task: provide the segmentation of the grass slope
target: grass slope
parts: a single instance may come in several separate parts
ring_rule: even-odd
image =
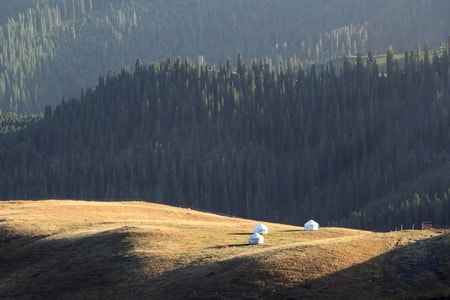
[[[246,241],[257,221],[221,216],[187,209],[142,202],[114,202],[50,201],[12,201],[0,202],[0,298],[34,298],[105,298],[232,299],[279,298],[283,299],[328,298],[345,298],[450,297],[450,236],[448,231],[410,231],[379,233],[339,228],[323,228],[315,232],[304,231],[301,227],[267,223],[269,230],[264,246],[249,246]]]

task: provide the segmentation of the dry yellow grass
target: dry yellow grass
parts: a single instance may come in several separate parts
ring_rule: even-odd
[[[98,202],[49,200],[45,201],[0,201],[0,298],[43,298],[109,298],[184,299],[188,298],[243,299],[277,298],[292,299],[413,297],[418,296],[429,297],[450,296],[450,237],[447,231],[410,231],[379,233],[339,228],[322,228],[318,231],[308,232],[299,227],[265,222],[270,229],[263,246],[247,246],[248,237],[259,221],[228,217],[193,210],[143,202]]]

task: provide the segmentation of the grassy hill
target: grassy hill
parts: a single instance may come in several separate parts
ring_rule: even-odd
[[[25,201],[8,201],[0,203],[0,296],[5,299],[14,298],[150,298],[160,299],[213,298],[242,298],[246,299],[265,298],[303,299],[308,298],[378,298],[421,297],[425,298],[450,296],[450,231],[437,230],[378,233],[340,228],[323,228],[315,232],[304,231],[302,227],[268,223],[269,233],[263,246],[248,246],[247,240],[258,221],[222,216],[181,208],[141,202]]]

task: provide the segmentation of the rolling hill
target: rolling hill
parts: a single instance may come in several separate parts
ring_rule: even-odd
[[[327,227],[314,232],[304,231],[302,227],[271,223],[265,223],[270,229],[263,246],[249,246],[246,241],[253,228],[259,221],[217,215],[184,208],[141,202],[47,201],[0,201],[0,295],[2,299],[97,298],[214,299],[261,299],[392,298],[412,297],[433,298],[450,296],[450,236],[448,230],[403,231],[384,233]]]

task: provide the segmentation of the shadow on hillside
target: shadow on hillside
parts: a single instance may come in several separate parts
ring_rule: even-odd
[[[348,268],[317,279],[307,280],[290,288],[283,289],[279,292],[293,299],[297,299],[298,295],[303,297],[336,298],[369,298],[376,299],[388,297],[415,298],[420,297],[436,299],[440,297],[447,299],[450,295],[450,233],[405,245],[398,247],[384,254]]]
[[[446,234],[398,248],[357,265],[317,278],[314,270],[321,272],[329,266],[317,256],[314,261],[307,257],[299,261],[298,256],[288,257],[294,252],[308,253],[304,248],[292,248],[283,253],[278,251],[264,253],[259,255],[240,257],[230,260],[197,266],[192,266],[170,271],[151,281],[143,292],[156,298],[164,297],[168,299],[274,299],[356,299],[367,298],[371,299],[388,298],[411,298],[421,296],[428,298],[450,297],[450,235]],[[278,264],[266,263],[268,253],[270,257],[277,256],[282,258]],[[311,267],[305,270],[299,262]]]
[[[138,257],[130,255],[132,246],[128,241],[131,233],[125,228],[69,239],[33,238],[11,234],[0,227],[0,274],[10,274],[0,277],[0,298],[9,299],[101,298],[128,299],[297,299],[357,298],[411,297],[422,296],[435,299],[441,295],[435,292],[429,294],[431,290],[442,290],[445,296],[450,296],[450,235],[446,234],[397,248],[357,265],[317,278],[316,272],[327,272],[327,261],[318,256],[310,258],[307,254],[314,250],[313,246],[298,246],[281,250],[270,250],[237,257],[233,259],[192,265],[157,274],[146,271],[148,266]],[[346,249],[327,248],[329,258],[339,251],[342,256]],[[237,244],[233,247],[244,247],[248,244]]]
[[[254,271],[258,264],[257,259],[245,256],[223,261],[215,262],[207,264],[191,266],[170,271],[150,281],[143,292],[144,295],[150,295],[155,299],[255,299],[260,299],[264,294],[262,290],[258,288],[257,282],[261,280],[259,273]]]
[[[426,240],[419,241],[403,246],[398,247],[384,254],[363,263],[310,282],[310,287],[319,289],[327,285],[335,283],[336,292],[348,293],[346,295],[352,295],[351,285],[358,287],[362,292],[361,296],[372,295],[377,298],[395,296],[417,297],[421,295],[427,298],[432,297],[433,298],[441,296],[432,294],[438,291],[445,291],[447,298],[450,297],[450,291],[448,283],[450,280],[450,234],[446,234],[433,237]],[[297,293],[304,288],[302,285],[291,290],[293,294]]]
[[[10,274],[0,277],[0,294],[2,299],[12,298],[31,299],[51,299],[64,297],[69,298],[82,298],[88,296],[92,298],[105,297],[109,296],[113,297],[118,296],[112,291],[117,291],[117,285],[122,285],[133,278],[131,271],[140,266],[139,259],[128,255],[131,246],[127,241],[129,233],[122,229],[100,232],[96,234],[88,235],[67,239],[55,239],[51,238],[22,236],[12,233],[0,227],[0,274]]]
[[[242,243],[240,244],[232,244],[218,245],[210,247],[207,248],[210,249],[220,249],[234,247],[241,247],[254,246],[247,243]]]

